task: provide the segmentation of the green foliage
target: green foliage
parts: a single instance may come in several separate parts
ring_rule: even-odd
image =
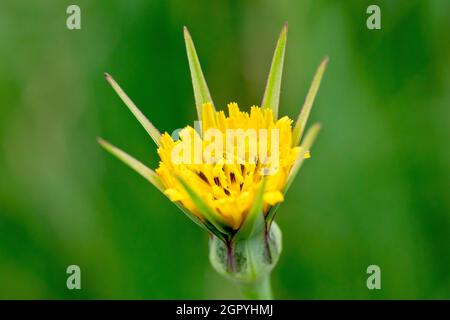
[[[442,0],[380,1],[382,30],[366,29],[368,1],[197,1],[77,1],[81,8],[82,30],[65,29],[66,4],[53,1],[3,1],[0,13],[0,156],[0,298],[54,298],[65,299],[126,298],[167,299],[238,298],[238,291],[211,268],[207,258],[208,236],[190,221],[161,193],[97,145],[96,137],[103,136],[154,170],[158,163],[156,147],[102,77],[105,70],[111,73],[154,125],[163,132],[191,124],[196,115],[182,26],[187,25],[192,33],[218,110],[223,110],[228,102],[235,101],[244,107],[261,102],[274,43],[283,22],[289,20],[289,44],[286,48],[279,116],[288,115],[295,121],[319,62],[326,54],[331,58],[314,103],[306,129],[318,121],[323,126],[311,152],[312,158],[304,161],[275,217],[283,233],[283,253],[271,277],[276,298],[305,299],[373,299],[450,298],[449,186],[450,89],[450,44],[448,40],[450,2]],[[73,264],[81,266],[82,291],[66,290],[67,266]],[[381,266],[381,291],[366,289],[366,267],[372,264]]]

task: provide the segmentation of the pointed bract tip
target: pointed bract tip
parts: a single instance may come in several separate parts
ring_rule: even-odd
[[[288,21],[286,21],[283,26],[282,30],[286,32],[287,32],[288,28]]]
[[[322,128],[322,124],[320,123],[315,123],[311,126],[310,130],[311,132],[315,132],[316,135]]]
[[[98,144],[102,147],[106,149],[108,149],[108,147],[109,143],[107,141],[100,137],[97,137],[96,140]]]
[[[103,73],[105,74],[103,74],[105,78],[106,79],[111,78],[111,75],[109,73],[105,72]]]
[[[187,36],[191,36],[190,35],[188,28],[185,26],[183,26],[183,32],[185,37]]]
[[[329,61],[329,56],[325,56],[322,61],[323,66],[324,65],[327,65]]]
[[[103,144],[107,143],[103,138],[99,137],[96,138],[97,143],[101,144],[99,145],[105,145]]]

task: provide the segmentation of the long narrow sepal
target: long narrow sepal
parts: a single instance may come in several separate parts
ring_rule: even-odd
[[[122,89],[112,77],[112,76],[107,73],[104,73],[105,78],[112,87],[114,89],[121,99],[129,109],[144,128],[157,145],[159,146],[160,141],[161,137],[161,133],[156,128],[145,116]]]
[[[326,56],[322,61],[317,70],[315,74],[309,90],[304,103],[296,121],[293,131],[293,145],[295,146],[299,144],[305,128],[307,120],[308,120],[312,106],[319,88],[324,73],[329,60]]]
[[[264,221],[263,206],[263,197],[266,185],[267,179],[263,178],[252,206],[237,234],[235,235],[236,239],[249,239],[256,235],[261,233],[265,225]]]
[[[106,150],[115,156],[134,170],[147,180],[152,184],[165,195],[163,186],[158,175],[152,170],[125,152],[118,148],[101,138],[96,139],[100,145]],[[191,213],[181,204],[175,202],[175,205],[190,219],[196,224],[203,229],[208,232],[215,234],[216,236],[220,236],[220,234],[216,232],[209,225],[204,223],[197,217]]]
[[[292,167],[289,174],[287,178],[286,184],[283,190],[283,195],[285,195],[292,183],[299,171],[304,161],[305,157],[305,153],[309,151],[314,141],[317,136],[319,131],[320,131],[321,125],[316,123],[307,131],[304,141],[300,147],[300,151],[298,157],[296,161]],[[272,222],[276,212],[280,204],[278,203],[270,209],[266,216],[266,224],[269,229]]]
[[[115,156],[134,170],[156,187],[156,188],[162,192],[165,191],[159,177],[154,171],[146,166],[136,159],[120,149],[111,144],[102,138],[98,138],[97,141],[104,149],[110,153]]]
[[[211,103],[213,106],[213,103],[206,81],[202,71],[198,56],[197,55],[195,47],[188,29],[184,26],[184,36],[189,65],[192,81],[194,93],[197,112],[199,121],[202,117],[202,105],[205,103]]]
[[[272,62],[267,81],[263,98],[261,105],[264,108],[271,108],[273,112],[274,118],[278,118],[278,110],[283,67],[285,51],[287,39],[288,26],[286,22],[282,29],[278,40],[273,57]]]
[[[283,192],[286,193],[299,171],[299,170],[303,163],[305,158],[304,155],[307,151],[309,151],[321,128],[321,124],[315,123],[307,132],[305,138],[300,147],[300,152],[298,157],[296,161],[292,167],[288,176],[286,184]]]
[[[176,177],[188,194],[192,201],[206,220],[216,229],[223,235],[222,238],[230,233],[226,228],[226,226],[224,222],[218,215],[190,186],[184,179],[177,175]]]

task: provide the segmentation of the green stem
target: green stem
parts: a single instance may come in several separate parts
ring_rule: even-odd
[[[270,276],[268,275],[254,283],[248,284],[239,284],[239,287],[245,299],[254,300],[272,300],[273,296],[270,281]]]

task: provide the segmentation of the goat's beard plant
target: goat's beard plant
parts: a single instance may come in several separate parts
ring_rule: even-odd
[[[236,103],[228,104],[228,116],[222,111],[216,111],[200,66],[193,42],[186,28],[184,34],[196,105],[201,127],[196,130],[189,126],[181,130],[175,140],[167,133],[161,134],[134,104],[109,74],[104,74],[107,80],[157,145],[161,161],[155,172],[136,159],[102,139],[98,141],[104,148],[123,161],[149,181],[179,207],[183,213],[210,235],[209,248],[209,257],[214,270],[237,283],[246,299],[272,299],[269,276],[277,262],[282,248],[280,229],[274,221],[275,212],[305,159],[310,157],[309,151],[320,128],[318,124],[313,125],[303,138],[304,128],[328,60],[324,58],[314,77],[303,106],[292,129],[292,121],[287,116],[278,119],[278,105],[288,26],[285,24],[278,39],[261,106],[252,106],[249,113],[240,111]],[[230,140],[230,131],[234,134]]]

